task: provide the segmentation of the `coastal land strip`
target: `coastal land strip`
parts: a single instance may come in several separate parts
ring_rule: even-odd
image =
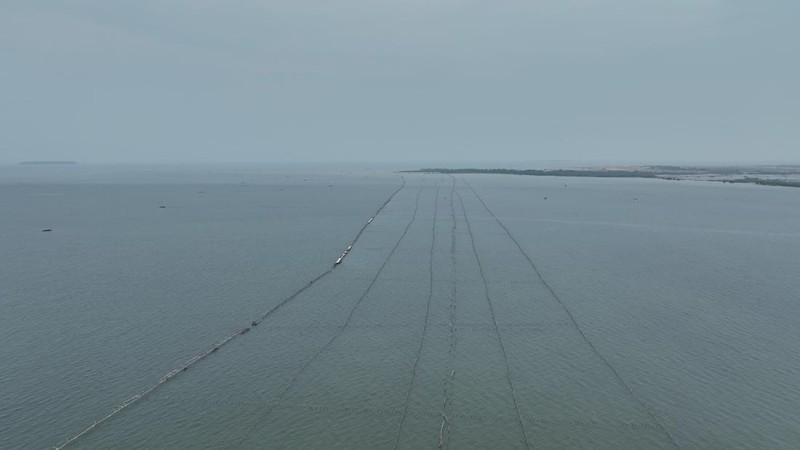
[[[684,180],[707,181],[730,183],[743,183],[769,186],[800,187],[800,165],[744,166],[677,166],[656,165],[652,166],[593,167],[572,169],[521,169],[485,168],[427,168],[411,171],[403,171],[407,173],[450,174],[492,174],[538,176],[577,177],[625,178],[643,178],[673,180],[680,181]]]

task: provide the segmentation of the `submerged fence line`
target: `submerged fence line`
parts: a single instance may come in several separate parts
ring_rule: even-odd
[[[380,213],[384,208],[393,198],[406,184],[405,177],[400,175],[402,182],[400,187],[395,191],[391,195],[375,212],[362,227],[340,256],[337,259],[334,263],[334,266],[339,265],[344,259],[359,239],[363,233],[366,229]]]
[[[172,379],[217,351],[238,336],[243,335],[250,331],[252,326],[257,326],[280,308],[303,293],[315,283],[331,273],[338,266],[349,251],[354,246],[365,230],[398,193],[406,186],[406,179],[400,175],[402,181],[400,186],[379,206],[372,216],[362,227],[348,246],[343,255],[339,257],[333,265],[286,298],[266,311],[248,325],[227,336],[203,352],[194,356],[180,366],[172,370],[162,377],[155,383],[143,391],[129,398],[115,407],[108,413],[62,443],[53,447],[54,450],[60,450],[82,438],[121,412],[129,408]]]
[[[559,304],[569,318],[572,324],[582,338],[589,347],[610,370],[618,381],[628,392],[635,401],[641,405],[644,410],[663,433],[674,447],[680,448],[680,446],[673,436],[659,420],[655,414],[622,377],[615,367],[610,363],[583,331],[578,324],[572,313],[560,297],[543,277],[537,266],[533,262],[529,255],[524,250],[517,240],[503,222],[501,222],[474,189],[466,180],[462,178],[463,181],[483,207],[505,232],[529,264],[540,281]]]
[[[434,254],[436,242],[436,231],[440,188],[437,181],[434,205],[434,211],[432,223],[432,237],[429,258],[429,279],[427,300],[422,333],[413,366],[411,375],[411,379],[405,397],[403,410],[395,436],[392,449],[396,450],[398,445],[403,426],[408,413],[411,396],[412,391],[416,377],[419,363],[429,324],[430,311],[434,287]]]
[[[442,420],[440,428],[439,440],[437,449],[442,449],[446,441],[445,426],[447,423],[448,429],[447,437],[449,437],[449,428],[451,423],[446,414],[448,407],[449,392],[451,391],[454,383],[455,370],[451,370],[449,375],[444,382],[444,395],[441,413]]]
[[[149,398],[155,401],[159,401],[189,404],[200,401],[206,404],[215,405],[224,405],[237,407],[254,406],[267,406],[280,410],[299,410],[325,413],[340,416],[345,414],[354,415],[369,415],[400,416],[403,411],[397,408],[369,406],[345,406],[316,403],[306,401],[297,403],[287,402],[223,400],[205,399],[186,399],[181,397],[163,396],[154,395]],[[660,432],[658,425],[650,422],[607,421],[594,419],[568,418],[555,419],[538,416],[525,416],[526,422],[547,426],[580,429],[603,428],[612,430],[653,431]],[[441,418],[449,423],[455,418],[482,424],[499,424],[514,421],[514,417],[489,412],[485,413],[477,412],[455,412],[443,415],[439,410],[422,409],[415,411],[409,411],[408,416],[412,418],[428,419],[433,418]],[[451,385],[455,377],[455,370],[446,377],[445,382]],[[448,444],[445,435],[443,445]]]
[[[280,403],[295,384],[299,378],[317,358],[325,352],[344,332],[349,325],[358,307],[371,291],[389,261],[405,238],[409,230],[416,219],[419,207],[419,199],[424,187],[421,187],[416,196],[415,207],[412,215],[403,232],[383,262],[370,283],[352,307],[342,327],[312,356],[304,364],[292,377],[290,381],[278,396],[276,402]],[[275,408],[269,408],[243,435],[236,445],[230,448],[240,448],[249,437],[262,422],[273,412]]]
[[[526,448],[530,449],[531,447],[524,421],[519,405],[518,399],[515,391],[511,373],[511,366],[502,336],[500,332],[500,327],[497,321],[494,306],[489,291],[488,284],[480,258],[478,254],[470,222],[465,209],[462,197],[458,194],[459,201],[462,209],[470,238],[472,248],[478,267],[482,283],[484,287],[484,292],[489,308],[492,321],[499,341],[501,352],[505,361],[507,380],[516,412],[523,435]]]
[[[452,271],[452,278],[450,295],[448,332],[448,366],[451,370],[450,374],[445,378],[443,389],[443,399],[441,411],[441,422],[438,446],[437,449],[442,449],[445,445],[449,436],[449,430],[451,423],[447,415],[449,408],[449,395],[454,383],[455,369],[453,368],[455,364],[456,336],[456,328],[455,324],[456,320],[457,282],[456,241],[457,221],[455,212],[454,201],[456,179],[451,175],[449,175],[452,181],[449,197],[449,203],[451,216],[450,245],[450,259]]]

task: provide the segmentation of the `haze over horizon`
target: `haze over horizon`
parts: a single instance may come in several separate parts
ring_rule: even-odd
[[[136,2],[8,0],[0,4],[0,83],[0,103],[0,165],[29,160],[73,160],[89,163],[143,163],[277,161],[283,162],[566,161],[800,162],[800,28],[800,3],[787,0],[756,2],[748,0],[560,0],[479,2],[470,0],[390,0],[385,2],[300,0],[238,1],[182,0]]]

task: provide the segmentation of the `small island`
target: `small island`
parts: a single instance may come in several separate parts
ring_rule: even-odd
[[[64,165],[77,165],[77,162],[73,161],[52,161],[44,160],[42,161],[24,161],[19,163],[19,165],[37,165],[35,166],[44,165],[48,166],[55,165],[59,166]]]
[[[489,169],[473,168],[427,168],[405,172],[422,173],[459,174],[490,174],[540,176],[573,177],[629,178],[663,179],[679,181],[684,180],[707,181],[730,183],[745,183],[769,186],[800,187],[800,166],[794,165],[760,166],[723,166],[719,167],[693,166],[658,166],[593,167],[572,169],[513,169],[493,168]]]

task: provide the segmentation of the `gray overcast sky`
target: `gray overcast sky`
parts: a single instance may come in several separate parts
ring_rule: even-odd
[[[39,159],[67,159],[88,162],[123,162],[497,160],[800,161],[800,0],[130,0],[1,0],[0,9],[0,161],[5,163]]]

